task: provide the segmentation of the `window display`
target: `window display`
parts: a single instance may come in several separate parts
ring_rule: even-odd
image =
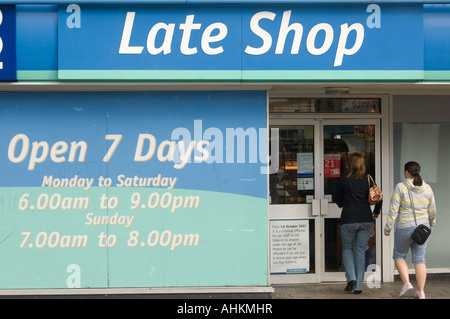
[[[269,128],[279,128],[279,168],[276,173],[270,175],[270,195],[271,204],[307,203],[307,195],[314,195],[314,167],[313,163],[314,157],[314,146],[313,142],[314,132],[314,125],[306,125],[302,126],[272,126]],[[275,154],[272,149],[271,154]]]

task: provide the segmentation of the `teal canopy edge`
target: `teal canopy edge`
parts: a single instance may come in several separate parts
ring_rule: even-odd
[[[237,71],[221,70],[162,70],[154,71],[132,70],[81,70],[37,71],[33,70],[25,71],[22,70],[17,72],[17,77],[19,81],[39,81],[88,82],[111,81],[136,82],[142,81],[149,82],[262,82],[266,83],[273,82],[299,82],[332,81],[340,82],[345,81],[359,81],[376,82],[385,81],[394,82],[407,81],[411,82],[426,81],[450,81],[450,71],[398,70],[375,70],[329,71],[300,71],[284,70],[248,71],[235,70]]]

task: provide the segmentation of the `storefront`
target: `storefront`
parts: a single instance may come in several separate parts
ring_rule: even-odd
[[[339,209],[330,197],[340,176],[345,173],[346,157],[356,151],[365,153],[367,165],[388,200],[394,185],[401,179],[403,162],[415,159],[423,165],[423,177],[435,190],[438,209],[438,221],[428,255],[430,272],[450,272],[450,260],[441,254],[450,223],[438,208],[446,206],[449,152],[444,148],[449,131],[450,73],[450,7],[441,2],[411,1],[407,4],[354,1],[285,1],[233,1],[147,1],[133,3],[122,1],[46,1],[33,5],[26,1],[13,1],[0,7],[0,65],[1,193],[0,253],[2,257],[0,294],[30,293],[230,293],[270,294],[273,284],[288,283],[345,281],[339,234]],[[367,285],[392,280],[395,272],[391,256],[392,238],[381,236],[388,208],[385,203],[381,218],[376,220],[366,253]]]

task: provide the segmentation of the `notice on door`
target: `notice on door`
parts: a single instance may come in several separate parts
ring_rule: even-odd
[[[314,161],[313,157],[313,153],[297,153],[297,190],[314,190],[314,180],[313,176],[314,173],[313,168],[314,170],[313,161]]]
[[[341,167],[340,159],[340,155],[338,154],[324,154],[324,172],[325,178],[339,178],[340,176],[340,165]]]
[[[310,268],[309,261],[309,220],[272,220],[270,223],[270,236],[271,274],[304,273],[308,273]]]

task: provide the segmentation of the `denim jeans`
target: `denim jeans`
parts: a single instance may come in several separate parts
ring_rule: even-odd
[[[366,222],[362,223],[350,223],[341,225],[341,235],[343,254],[343,258],[345,266],[345,273],[347,282],[354,280],[358,281],[355,287],[355,290],[362,290],[364,280],[365,268],[365,253],[368,244],[368,240],[373,229],[374,223],[372,222]],[[354,247],[354,253],[352,252]]]
[[[409,227],[411,228],[396,229],[395,233],[393,258],[394,260],[399,259],[405,259],[410,248],[411,250],[411,256],[413,264],[419,264],[426,263],[426,257],[425,259],[426,250],[429,239],[422,245],[415,243],[411,238],[411,236],[414,231],[416,227]],[[430,228],[429,223],[425,223],[426,226]]]

